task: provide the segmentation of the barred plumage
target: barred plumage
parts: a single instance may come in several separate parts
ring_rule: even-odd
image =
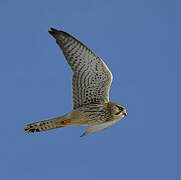
[[[126,115],[126,110],[123,106],[109,101],[109,90],[111,85],[112,79],[112,74],[107,67],[100,57],[99,57],[86,46],[81,42],[69,34],[68,33],[51,28],[49,32],[56,40],[73,72],[72,82],[73,96],[73,111],[68,114],[64,116],[52,119],[31,124],[24,127],[25,131],[29,133],[33,132],[46,131],[52,129],[68,126],[73,126],[88,125],[88,127],[82,136],[86,134],[89,134],[106,128],[117,122],[119,120]]]

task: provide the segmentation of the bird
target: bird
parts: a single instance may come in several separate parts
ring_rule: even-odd
[[[25,133],[33,133],[37,132],[46,131],[53,129],[71,126],[88,126],[81,136],[81,137],[107,128],[114,124],[120,120],[127,115],[126,108],[120,104],[109,101],[109,91],[112,81],[113,77],[111,72],[101,58],[98,56],[90,49],[80,41],[71,35],[66,32],[52,28],[50,28],[49,33],[55,38],[56,42],[62,51],[65,58],[71,69],[73,73],[72,80],[72,85],[73,107],[72,111],[62,116],[50,119],[29,124],[24,127]]]

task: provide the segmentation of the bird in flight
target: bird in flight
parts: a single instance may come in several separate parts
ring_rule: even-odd
[[[58,44],[64,55],[73,72],[72,80],[73,102],[73,110],[69,113],[62,116],[47,120],[41,121],[26,125],[23,129],[28,133],[32,133],[50,130],[52,129],[65,127],[72,126],[88,126],[84,133],[80,136],[82,136],[102,130],[114,124],[120,120],[126,115],[127,115],[126,110],[122,105],[109,101],[109,91],[112,81],[112,74],[106,65],[100,57],[99,57],[91,50],[81,42],[69,34],[65,32],[50,28],[49,33],[56,39],[56,43]]]

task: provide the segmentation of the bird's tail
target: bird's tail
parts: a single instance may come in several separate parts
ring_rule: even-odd
[[[66,116],[63,116],[47,120],[41,121],[26,125],[24,128],[25,132],[30,133],[45,131],[47,131],[52,129],[64,127],[71,126],[78,126],[85,125],[86,122],[84,121],[72,120],[72,118],[68,115],[64,115]]]
[[[71,120],[67,119],[66,115],[64,116],[63,116],[47,120],[41,121],[26,125],[24,128],[25,132],[30,133],[38,132],[43,131],[47,131],[52,129],[59,128],[63,127],[68,126],[71,124]]]

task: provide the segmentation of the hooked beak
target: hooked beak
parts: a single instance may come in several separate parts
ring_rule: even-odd
[[[126,116],[127,116],[127,113],[125,109],[124,108],[123,115]]]

